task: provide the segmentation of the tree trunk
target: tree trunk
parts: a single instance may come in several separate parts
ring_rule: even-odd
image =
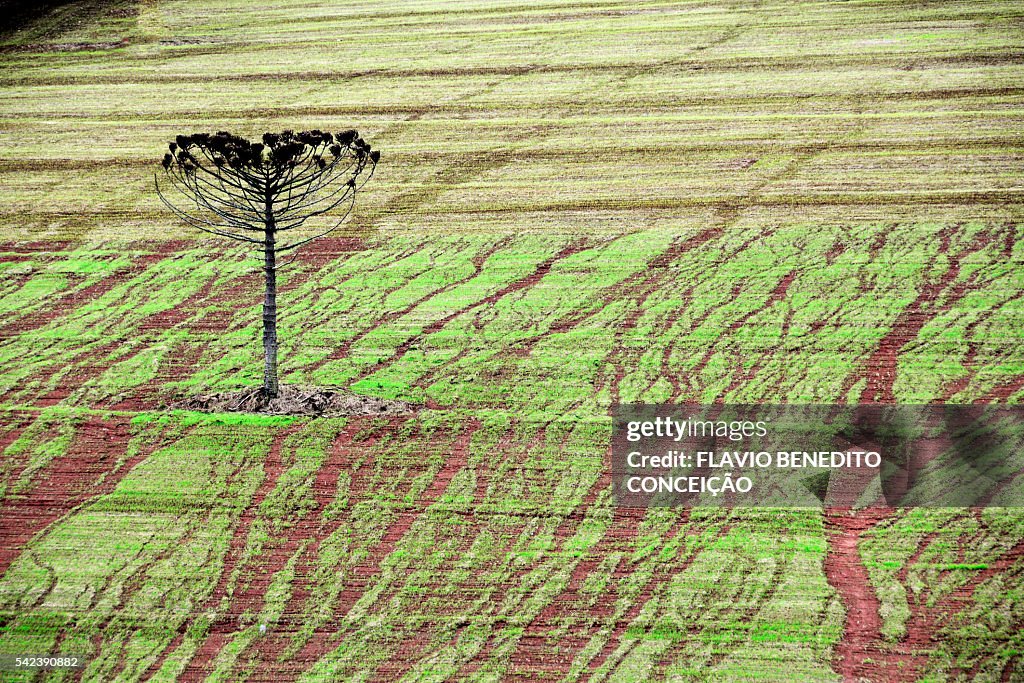
[[[265,297],[263,307],[263,340],[265,361],[263,389],[268,398],[277,398],[279,389],[278,380],[277,353],[278,346],[277,333],[276,276],[275,258],[276,226],[272,211],[272,203],[268,199],[266,208],[264,258],[265,286]]]

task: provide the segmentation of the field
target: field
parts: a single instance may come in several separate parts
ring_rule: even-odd
[[[205,0],[89,1],[56,8],[0,40],[0,654],[67,652],[87,657],[84,671],[0,674],[3,680],[172,681],[1024,681],[1024,510],[1008,507],[927,510],[637,509],[613,506],[608,468],[612,403],[1022,403],[1024,390],[1024,5],[1012,2],[693,2],[592,0],[349,2]],[[180,133],[353,127],[384,154],[343,233],[308,245],[281,275],[282,382],[328,385],[424,405],[414,416],[316,419],[165,411],[171,398],[259,384],[261,275],[250,253],[179,226],[154,195],[153,174],[169,140]]]

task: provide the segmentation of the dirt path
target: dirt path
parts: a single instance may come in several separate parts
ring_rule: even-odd
[[[879,610],[880,603],[871,586],[868,573],[860,558],[858,544],[862,534],[873,527],[882,517],[860,513],[853,516],[846,515],[846,511],[832,510],[826,514],[829,544],[824,567],[829,584],[838,592],[846,611],[842,637],[836,648],[833,662],[834,668],[842,676],[844,681],[856,681],[863,678],[874,681],[875,668],[864,661],[875,655],[874,649],[881,637],[882,622]]]
[[[914,301],[898,315],[892,326],[862,366],[863,370],[851,376],[854,382],[866,374],[867,383],[860,397],[860,403],[895,403],[894,387],[900,351],[909,343],[916,339],[926,324],[940,314],[955,306],[968,293],[982,284],[972,277],[965,282],[957,283],[962,263],[966,257],[983,249],[998,237],[992,232],[982,234],[971,244],[955,256],[950,253],[952,240],[956,230],[955,226],[940,232],[940,247],[929,270],[939,258],[944,256],[950,261],[946,271],[937,279],[924,283]],[[848,391],[851,385],[849,380],[843,391]]]
[[[852,515],[847,509],[829,509],[825,514],[828,542],[828,549],[824,568],[829,584],[838,592],[846,611],[842,638],[836,647],[833,659],[833,668],[842,676],[844,683],[858,683],[862,681],[915,681],[917,672],[927,663],[927,653],[920,651],[928,647],[930,629],[908,628],[909,637],[897,644],[883,640],[882,630],[883,622],[880,610],[881,604],[872,586],[869,574],[860,556],[859,547],[862,536],[893,513],[892,509],[878,508],[857,511]]]

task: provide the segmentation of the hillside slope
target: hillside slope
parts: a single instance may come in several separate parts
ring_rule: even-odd
[[[51,14],[0,40],[0,598],[0,653],[61,651],[86,655],[86,670],[45,680],[681,681],[1020,680],[1024,514],[1016,508],[845,511],[615,508],[609,495],[609,407],[615,402],[1019,402],[1024,394],[1021,91],[1023,9],[1013,2],[847,3],[546,2],[516,6],[487,2],[336,3],[154,0],[88,4],[75,24]],[[334,385],[424,405],[417,415],[320,420],[165,412],[173,397],[258,383],[260,275],[244,251],[188,233],[157,202],[151,176],[174,134],[223,128],[241,133],[307,128],[356,128],[385,155],[343,236],[310,244],[282,275],[282,381]]]

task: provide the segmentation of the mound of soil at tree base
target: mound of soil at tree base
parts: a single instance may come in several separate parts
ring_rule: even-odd
[[[272,415],[301,415],[331,417],[335,416],[396,415],[416,412],[417,406],[405,402],[358,395],[337,387],[309,387],[281,385],[276,398],[269,398],[262,387],[191,397],[170,404],[167,408],[205,412],[239,412]]]

